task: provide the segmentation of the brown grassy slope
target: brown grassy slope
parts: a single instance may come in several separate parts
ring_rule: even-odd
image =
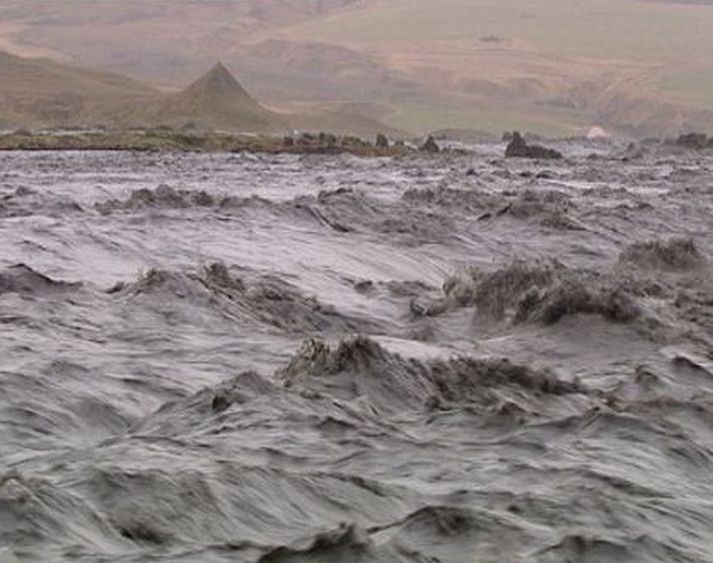
[[[124,76],[72,67],[43,59],[25,59],[0,51],[0,124],[7,126],[69,126],[101,123],[111,114],[122,108],[156,99],[160,94],[151,87]]]

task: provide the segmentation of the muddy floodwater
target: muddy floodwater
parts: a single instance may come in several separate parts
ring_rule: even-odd
[[[249,562],[253,563],[713,562],[713,155],[653,147],[638,151],[614,144],[562,143],[563,161],[504,160],[502,145],[475,146],[470,153],[393,159],[320,156],[90,152],[9,152],[0,154],[0,562]]]

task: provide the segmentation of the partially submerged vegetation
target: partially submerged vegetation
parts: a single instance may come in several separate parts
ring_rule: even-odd
[[[704,267],[707,263],[707,259],[693,239],[689,237],[673,237],[665,240],[653,240],[636,242],[625,248],[620,255],[619,260],[621,264],[630,265],[644,269],[649,269],[675,271],[684,271]]]
[[[178,128],[163,126],[150,128],[112,129],[101,127],[90,129],[57,129],[39,130],[19,129],[12,131],[0,132],[0,151],[25,150],[89,150],[201,152],[237,152],[303,154],[350,154],[367,157],[391,156],[396,157],[414,154],[435,155],[441,152],[460,152],[455,148],[443,149],[432,134],[420,141],[416,140],[391,139],[380,133],[370,139],[351,135],[326,132],[298,132],[286,135],[262,133],[245,133],[205,130],[190,125]],[[506,133],[501,140],[509,143],[505,152],[505,157],[522,157],[536,159],[561,159],[564,155],[557,150],[528,142],[518,133]],[[689,133],[674,139],[649,139],[641,142],[664,147],[679,147],[683,149],[713,149],[713,138],[703,134]],[[579,139],[572,137],[564,140],[570,141]]]
[[[338,154],[347,153],[362,156],[403,156],[418,150],[401,142],[375,144],[367,140],[352,136],[327,133],[304,133],[294,136],[278,136],[240,133],[204,132],[159,127],[154,129],[110,130],[42,131],[20,130],[0,135],[0,150],[99,150],[154,151],[229,152],[252,152],[310,154]]]

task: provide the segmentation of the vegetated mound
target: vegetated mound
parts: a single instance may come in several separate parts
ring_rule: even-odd
[[[676,139],[675,144],[681,147],[692,149],[701,149],[713,147],[713,138],[708,138],[706,134],[693,132],[691,133],[682,134]]]
[[[502,197],[483,190],[473,189],[460,189],[440,185],[435,187],[421,188],[410,188],[403,193],[401,200],[405,203],[412,205],[445,210],[451,212],[461,211],[471,213],[479,212],[489,208],[495,207],[502,202]]]
[[[152,125],[165,125],[177,127],[192,125],[201,128],[224,130],[261,131],[282,131],[288,128],[282,117],[260,105],[222,64],[218,63],[211,70],[182,91],[163,100],[144,117]]]
[[[118,284],[110,289],[109,293],[135,300],[149,299],[140,303],[150,306],[157,302],[170,303],[175,300],[187,301],[200,308],[209,308],[230,319],[241,321],[251,321],[265,327],[302,334],[333,331],[345,333],[373,329],[372,323],[341,314],[332,307],[323,304],[313,296],[306,296],[296,287],[275,276],[246,272],[243,277],[234,276],[224,264],[217,262],[197,271],[181,272],[153,269],[142,274],[135,282]],[[186,308],[179,303],[181,311]]]
[[[577,209],[572,198],[564,192],[550,189],[534,189],[528,188],[514,192],[494,193],[477,189],[461,189],[440,186],[433,188],[412,188],[402,194],[402,201],[411,205],[442,211],[448,211],[449,215],[458,214],[476,215],[479,221],[497,220],[506,217],[524,220],[536,219],[543,226],[558,230],[584,230],[588,228],[578,220],[571,217],[569,213]]]
[[[161,184],[153,190],[143,188],[132,191],[128,198],[122,201],[115,199],[95,204],[95,208],[102,214],[109,214],[116,211],[134,211],[152,208],[162,208],[167,209],[176,208],[181,209],[193,207],[211,207],[216,203],[213,197],[205,191],[185,190],[177,190],[165,184]]]
[[[371,528],[372,536],[380,546],[391,546],[397,549],[403,545],[416,545],[428,552],[430,556],[422,555],[420,551],[410,551],[406,554],[410,563],[433,563],[443,561],[459,561],[464,552],[471,554],[474,561],[483,561],[494,560],[488,555],[494,552],[501,553],[504,545],[511,546],[527,540],[531,534],[527,528],[516,520],[512,519],[481,506],[455,506],[443,503],[434,503],[419,508],[405,517],[382,528]],[[502,561],[513,561],[507,555]],[[436,550],[430,546],[439,546]]]
[[[187,435],[193,432],[202,432],[210,422],[210,417],[215,414],[222,413],[231,408],[244,407],[262,399],[272,400],[282,389],[266,378],[252,371],[241,373],[222,382],[216,386],[208,387],[189,397],[168,401],[152,414],[134,425],[133,430],[145,433],[156,433],[162,435]]]
[[[610,277],[587,271],[571,269],[555,260],[538,260],[532,261],[517,259],[494,271],[485,274],[473,269],[465,276],[453,276],[444,283],[446,305],[443,310],[451,306],[476,306],[478,313],[497,319],[508,319],[515,323],[529,322],[554,323],[569,315],[580,313],[600,315],[612,321],[629,322],[638,317],[643,311],[623,283]]]
[[[363,337],[357,337],[331,346],[320,340],[308,340],[286,368],[277,373],[287,388],[318,393],[342,400],[364,402],[374,413],[387,414],[409,409],[434,408],[449,404],[477,403],[485,405],[499,404],[500,396],[497,390],[508,387],[517,388],[534,393],[557,395],[582,392],[579,384],[560,381],[553,374],[514,364],[506,359],[492,359],[460,358],[447,361],[437,360],[426,362],[403,358],[386,350],[373,340]]]
[[[385,548],[378,547],[370,540],[367,531],[353,524],[349,525],[343,523],[336,529],[322,532],[288,546],[280,546],[271,550],[260,558],[257,563],[305,563],[322,560],[335,561],[350,561],[354,563],[363,563],[387,560],[394,563],[407,563],[410,559],[395,553],[385,553],[385,557],[380,554]]]
[[[452,235],[454,231],[450,217],[444,213],[438,213],[413,207],[384,201],[369,195],[367,192],[350,188],[339,188],[335,190],[324,190],[315,195],[300,196],[286,202],[277,202],[255,197],[250,198],[229,196],[221,200],[220,209],[224,212],[243,212],[246,208],[255,209],[263,209],[292,219],[312,222],[337,233],[357,233],[372,234],[377,233],[392,236],[394,241],[400,244],[419,244],[429,241],[441,241]]]
[[[81,283],[71,283],[59,280],[55,280],[38,272],[24,264],[18,264],[0,271],[0,294],[7,293],[32,294],[42,294],[60,291],[64,291],[76,289],[80,287]]]
[[[700,250],[693,239],[686,237],[673,237],[666,240],[642,241],[636,242],[626,248],[620,255],[619,260],[620,264],[629,264],[639,268],[675,271],[686,271],[707,265],[707,258]]]
[[[56,194],[48,190],[39,192],[22,186],[17,188],[11,193],[0,197],[0,217],[4,218],[23,217],[37,215],[43,215],[55,217],[62,217],[66,215],[83,211],[82,207],[76,202],[66,196]]]
[[[484,212],[477,218],[481,221],[506,217],[524,220],[537,219],[540,225],[556,230],[586,230],[587,227],[578,220],[569,215],[577,207],[571,197],[564,192],[546,189],[542,190],[526,189],[513,194],[504,194],[489,211]]]

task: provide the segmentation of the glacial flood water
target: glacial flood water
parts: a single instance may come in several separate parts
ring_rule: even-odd
[[[350,156],[224,155],[94,152],[0,152],[0,562],[259,562],[263,563],[680,562],[713,562],[713,155],[651,148],[637,154],[615,144],[566,144],[564,161],[504,160],[502,145],[478,145],[470,154],[363,160]]]

